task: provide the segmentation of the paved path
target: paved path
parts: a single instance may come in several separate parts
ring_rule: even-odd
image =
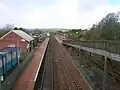
[[[29,64],[23,73],[19,78],[17,81],[13,90],[33,90],[35,81],[36,81],[37,75],[42,61],[44,53],[45,53],[45,50],[47,46],[48,42],[49,39],[47,38],[38,48],[35,53],[30,64]]]

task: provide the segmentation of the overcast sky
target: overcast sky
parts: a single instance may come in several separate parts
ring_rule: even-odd
[[[118,0],[0,0],[0,27],[2,27],[6,24],[8,23],[15,24],[15,26],[18,26],[26,28],[88,28],[92,26],[92,24],[96,23],[99,21],[109,13],[112,12],[118,12],[116,11],[120,10],[120,1]]]

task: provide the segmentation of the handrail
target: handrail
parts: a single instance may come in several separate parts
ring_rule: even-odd
[[[109,41],[105,40],[100,40],[102,41],[98,40],[94,41],[90,40],[88,41],[74,40],[63,40],[63,43],[69,43],[77,45],[80,45],[86,47],[100,49],[105,50],[109,52],[114,53],[120,54],[120,42]]]

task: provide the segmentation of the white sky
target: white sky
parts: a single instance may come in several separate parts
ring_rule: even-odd
[[[18,0],[20,1],[14,0],[1,0],[0,3],[0,27],[6,26],[4,25],[8,23],[15,24],[15,26],[17,26],[25,28],[89,28],[94,24],[98,22],[109,13],[112,12],[118,12],[116,11],[120,10],[120,6],[115,4],[114,5],[109,3],[108,0]]]

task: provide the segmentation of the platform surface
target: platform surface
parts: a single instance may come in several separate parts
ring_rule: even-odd
[[[36,79],[41,65],[45,51],[49,40],[49,38],[47,38],[38,48],[34,54],[34,55],[31,62],[30,63],[22,74],[18,79],[16,82],[15,86],[13,90],[33,90]]]

